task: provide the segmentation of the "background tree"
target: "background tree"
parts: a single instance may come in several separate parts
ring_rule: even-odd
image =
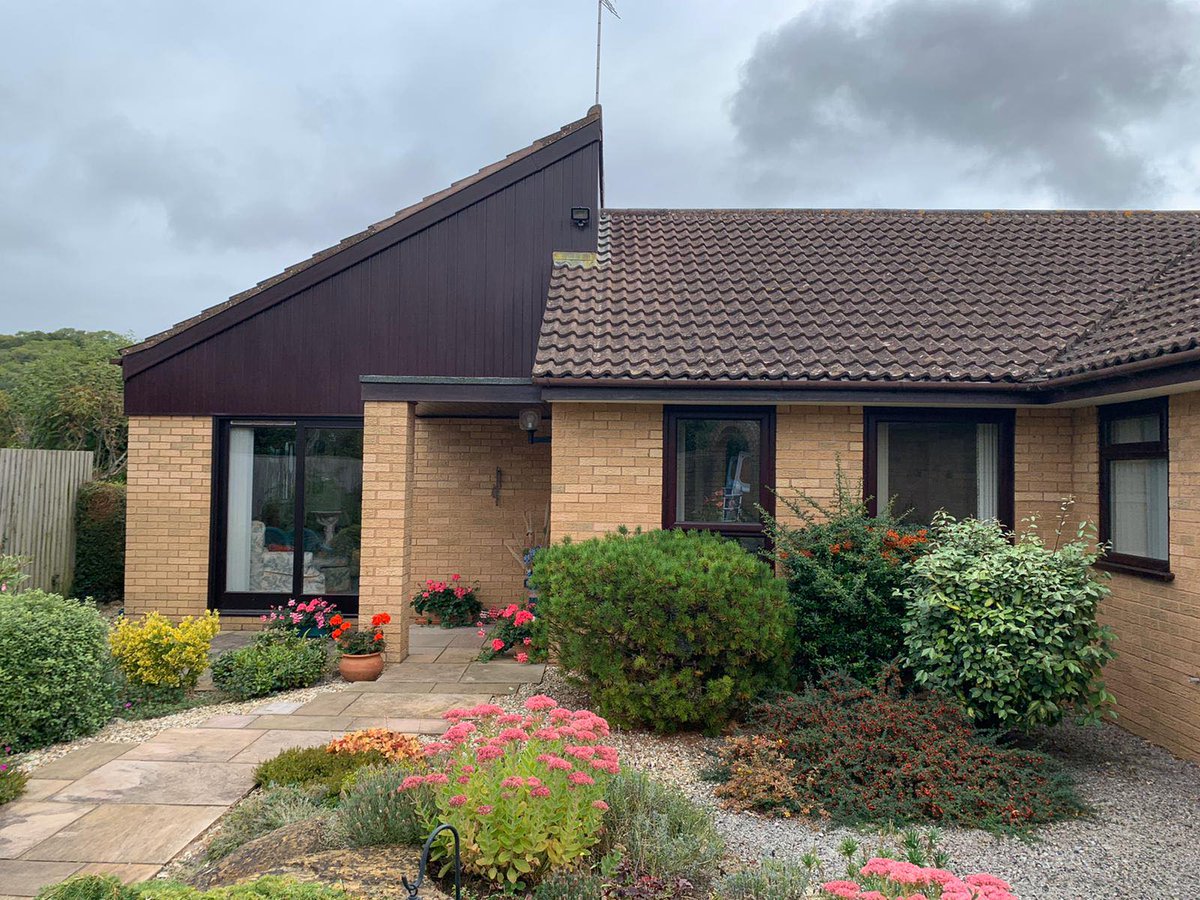
[[[0,446],[45,449],[88,450],[94,451],[97,479],[123,478],[126,460],[127,422],[123,413],[123,387],[120,369],[111,363],[121,347],[131,343],[131,337],[107,331],[89,332],[63,328],[53,332],[23,332],[0,336]]]

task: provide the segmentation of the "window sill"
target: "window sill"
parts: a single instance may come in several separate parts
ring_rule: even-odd
[[[1116,562],[1108,560],[1099,560],[1094,565],[1096,569],[1135,576],[1169,583],[1175,579],[1175,574],[1171,571],[1138,566],[1132,564]]]

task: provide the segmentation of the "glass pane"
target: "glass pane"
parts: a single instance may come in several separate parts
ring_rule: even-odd
[[[1116,444],[1150,442],[1156,442],[1160,440],[1160,417],[1156,414],[1148,414],[1112,420],[1107,424],[1107,440],[1109,444]]]
[[[304,593],[335,595],[358,593],[361,531],[362,473],[362,430],[343,428],[307,428],[305,434],[304,537]]]
[[[1166,459],[1112,461],[1109,465],[1110,537],[1114,551],[1135,556],[1164,560],[1168,559],[1168,508],[1167,501],[1168,467]]]
[[[916,522],[929,522],[937,510],[942,509],[956,517],[995,518],[999,513],[999,426],[991,423],[913,422],[909,423],[881,423],[878,427],[878,492],[881,503],[892,498],[894,513]]]
[[[291,594],[293,590],[294,496],[296,465],[295,428],[291,426],[235,426],[230,427],[227,488],[226,589],[230,591]]]
[[[686,419],[678,421],[677,450],[676,520],[689,522],[754,523],[759,521],[756,505],[759,500],[760,458],[760,424],[758,420]]]

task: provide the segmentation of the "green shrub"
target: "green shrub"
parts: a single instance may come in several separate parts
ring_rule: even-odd
[[[830,677],[798,694],[778,696],[754,708],[746,734],[729,739],[719,753],[721,764],[713,774],[723,782],[716,791],[726,807],[785,815],[817,813],[839,825],[894,824],[958,825],[1003,833],[1026,831],[1035,825],[1076,817],[1085,811],[1069,777],[1051,757],[1004,746],[974,729],[954,700],[936,695],[904,696],[895,678],[867,688],[842,675]]]
[[[254,771],[255,784],[259,786],[300,786],[311,789],[320,789],[326,796],[335,796],[339,794],[349,776],[365,765],[383,765],[387,761],[381,752],[331,753],[323,747],[287,748],[276,756],[259,764]]]
[[[790,615],[783,582],[775,578],[769,566],[734,543],[708,532],[656,531],[645,533],[618,533],[577,543],[565,542],[537,553],[534,578],[540,589],[538,612],[561,665],[587,685],[599,713],[621,724],[648,726],[662,732],[695,727],[714,732],[757,695],[786,679]]]
[[[15,593],[21,584],[29,578],[25,573],[25,568],[30,561],[28,557],[9,555],[0,555],[0,593]]]
[[[110,644],[115,659],[124,677],[131,685],[140,686],[187,689],[194,688],[208,663],[212,640],[220,630],[219,613],[207,610],[201,617],[186,616],[175,624],[157,612],[152,612],[137,620],[123,616],[118,619],[110,636]]]
[[[220,859],[250,841],[278,828],[317,817],[327,811],[319,800],[325,796],[322,790],[312,792],[296,786],[282,786],[251,797],[234,807],[223,819],[219,831],[207,848],[207,855],[210,860]]]
[[[3,757],[0,757],[0,806],[17,799],[22,795],[26,787],[27,775],[11,763],[6,761],[11,752],[8,748],[5,748]]]
[[[678,788],[654,780],[639,772],[626,770],[609,781],[605,796],[609,808],[605,815],[604,851],[618,851],[624,863],[639,876],[666,880],[685,879],[698,889],[706,887],[716,871],[724,849],[724,844],[708,811],[691,802]]]
[[[896,521],[889,507],[870,517],[860,491],[847,483],[839,466],[835,503],[828,507],[802,494],[798,499],[780,498],[800,525],[793,527],[767,515],[766,526],[775,546],[774,555],[786,577],[795,617],[796,650],[792,673],[800,684],[815,679],[824,671],[841,670],[861,680],[872,680],[884,666],[902,654],[904,603],[895,593],[904,583],[908,565],[925,545],[925,530],[903,526]]]
[[[809,887],[813,877],[813,869],[805,865],[767,859],[756,869],[750,869],[728,875],[718,882],[716,895],[726,900],[805,900],[810,896]]]
[[[224,653],[216,659],[212,666],[213,681],[218,688],[237,699],[245,699],[264,696],[273,692],[310,686],[319,681],[328,671],[329,658],[323,643],[278,630],[258,634],[251,645]]]
[[[99,602],[109,602],[121,599],[123,595],[125,555],[126,490],[124,484],[100,481],[81,485],[76,505],[75,518],[76,536],[74,578],[71,593],[78,597],[89,597]]]
[[[416,845],[424,841],[428,833],[415,791],[401,792],[397,790],[407,776],[414,773],[411,765],[391,765],[384,767],[366,767],[356,771],[338,806],[335,830],[340,842],[352,847],[381,846],[409,844]]]
[[[590,872],[571,870],[560,870],[554,872],[536,887],[533,893],[533,900],[603,900],[604,881]]]
[[[1113,701],[1102,680],[1102,667],[1115,656],[1110,647],[1115,634],[1096,620],[1099,602],[1110,591],[1090,569],[1100,555],[1082,525],[1074,539],[1048,548],[1034,529],[1013,537],[995,522],[960,521],[940,513],[935,519],[929,552],[913,565],[903,596],[910,608],[905,623],[907,662],[919,684],[956,697],[972,722],[983,726],[1025,730],[1058,722],[1070,710],[1086,723],[1098,721]]]
[[[0,599],[0,724],[0,743],[21,751],[94,733],[111,718],[114,699],[112,658],[108,646],[108,625],[96,610],[88,604],[39,591],[31,591]]]
[[[181,883],[157,880],[126,886],[113,876],[88,875],[74,877],[57,885],[42,889],[35,900],[349,900],[349,895],[340,889],[273,876],[266,876],[248,883],[202,891]]]

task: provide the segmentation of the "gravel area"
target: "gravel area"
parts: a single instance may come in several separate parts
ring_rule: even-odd
[[[1110,724],[1096,729],[1064,724],[1045,733],[1044,748],[1062,761],[1075,778],[1081,794],[1096,810],[1092,817],[1039,828],[1032,839],[994,836],[982,831],[945,828],[939,845],[951,855],[951,869],[963,873],[987,871],[1009,880],[1022,900],[1125,900],[1132,897],[1160,900],[1194,900],[1200,896],[1200,768]],[[623,763],[679,786],[694,801],[711,809],[728,844],[731,866],[770,857],[795,858],[815,850],[826,863],[828,877],[840,877],[843,867],[836,848],[847,836],[869,845],[873,833],[829,826],[812,820],[770,818],[720,809],[710,784],[698,777],[719,741],[694,735],[659,737],[639,732],[617,732],[611,742],[620,750]],[[526,686],[520,695],[497,702],[514,709],[531,693],[546,693],[570,708],[587,707],[588,696],[565,682],[556,668],[548,666],[543,684]]]
[[[337,680],[322,683],[311,687],[278,693],[248,701],[235,701],[204,706],[161,717],[134,721],[115,719],[95,734],[68,742],[61,743],[14,756],[12,761],[28,774],[35,777],[37,768],[85,745],[98,742],[143,742],[168,729],[195,726],[215,716],[252,713],[262,706],[286,701],[305,702],[319,695],[341,689],[347,683]]]

